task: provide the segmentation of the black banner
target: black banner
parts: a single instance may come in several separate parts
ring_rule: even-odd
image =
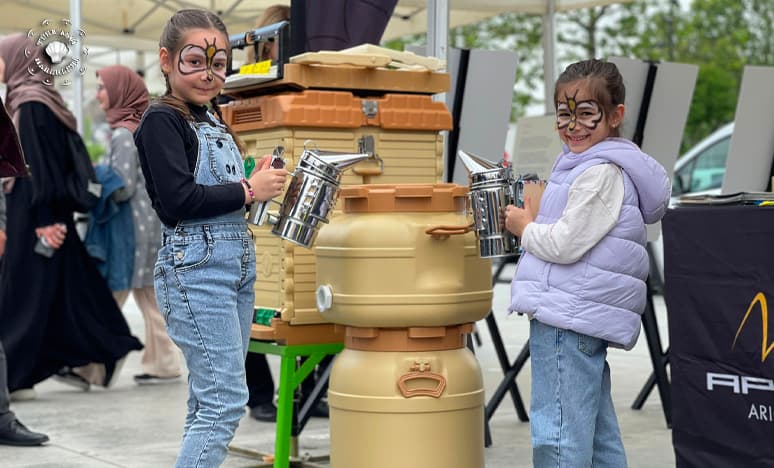
[[[685,207],[669,210],[663,221],[665,269],[665,297],[669,321],[673,441],[677,467],[692,468],[774,467],[774,323],[774,316],[769,317],[769,305],[774,309],[774,207],[738,206],[714,207]]]

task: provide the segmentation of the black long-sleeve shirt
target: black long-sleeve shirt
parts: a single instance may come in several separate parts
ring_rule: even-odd
[[[199,151],[198,139],[195,132],[178,111],[164,104],[154,104],[148,109],[134,135],[147,190],[154,209],[163,223],[168,226],[173,226],[183,220],[205,218],[234,211],[244,206],[244,190],[241,183],[233,183],[209,186],[197,184],[193,178]],[[199,122],[212,123],[208,116],[206,107],[189,104],[192,116]]]

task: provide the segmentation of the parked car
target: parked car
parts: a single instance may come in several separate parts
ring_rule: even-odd
[[[674,170],[673,183],[673,197],[678,197],[685,194],[719,193],[726,170],[726,162],[734,126],[733,122],[720,128],[701,141],[677,160]]]
[[[672,197],[670,205],[674,205],[681,195],[719,194],[722,184],[726,169],[726,164],[734,123],[732,122],[721,127],[695,145],[676,160],[672,181]],[[651,244],[652,253],[651,278],[654,287],[659,290],[663,282],[663,245],[661,235],[659,239]]]

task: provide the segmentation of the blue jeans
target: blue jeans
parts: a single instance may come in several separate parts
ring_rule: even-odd
[[[606,361],[607,343],[603,340],[546,325],[534,319],[530,321],[530,346],[532,378],[530,414],[533,452],[533,466],[540,468],[600,467],[623,468],[628,466],[611,396],[610,379],[610,370]]]
[[[154,271],[156,294],[160,310],[166,321],[169,336],[180,348],[184,354],[189,372],[189,401],[182,446],[175,467],[218,467],[227,456],[227,447],[244,413],[248,397],[244,368],[254,307],[255,254],[252,240],[244,222],[193,225],[188,224],[172,229],[166,228],[163,235],[163,244]]]

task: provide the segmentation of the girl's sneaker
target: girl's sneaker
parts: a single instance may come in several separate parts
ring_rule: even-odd
[[[153,385],[158,384],[173,383],[179,381],[181,376],[180,375],[165,377],[145,373],[143,374],[135,375],[133,378],[135,382],[139,385]]]

